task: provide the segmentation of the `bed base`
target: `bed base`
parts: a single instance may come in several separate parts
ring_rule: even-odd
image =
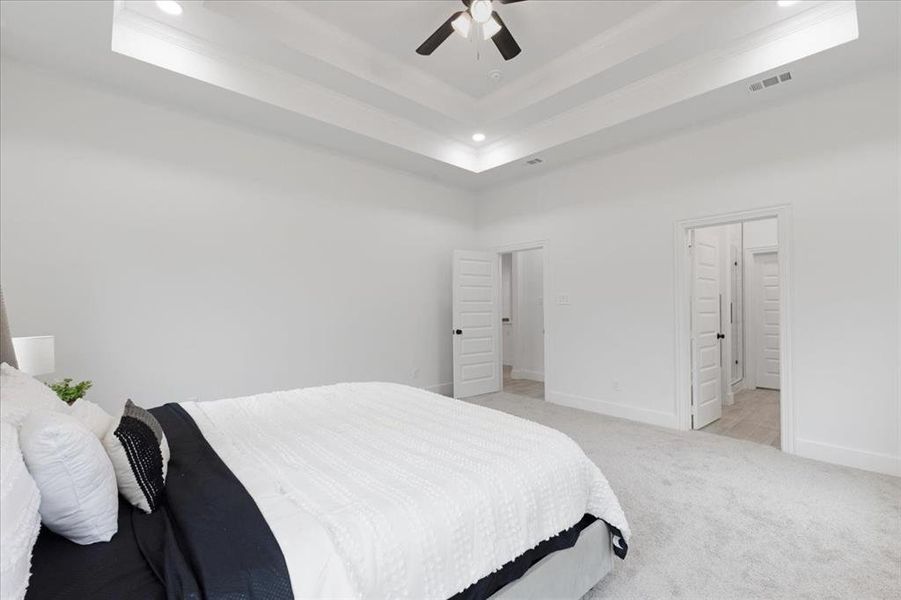
[[[492,596],[489,600],[548,600],[555,599],[578,600],[611,571],[613,553],[609,531],[604,521],[598,520],[582,531],[574,547],[550,554],[534,565],[520,578],[504,587]]]

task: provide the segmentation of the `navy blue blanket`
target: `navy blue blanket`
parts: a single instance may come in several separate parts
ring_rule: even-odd
[[[33,573],[26,598],[30,600],[83,598],[210,599],[240,598],[253,599],[293,599],[289,575],[281,549],[251,496],[210,446],[190,416],[177,403],[151,409],[164,431],[171,451],[163,506],[147,515],[120,498],[119,530],[110,542],[79,546],[43,528],[33,553]]]

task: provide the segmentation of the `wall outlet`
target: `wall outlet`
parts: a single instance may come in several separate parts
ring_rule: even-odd
[[[570,296],[567,294],[560,294],[558,295],[557,296],[557,304],[560,305],[570,305]]]

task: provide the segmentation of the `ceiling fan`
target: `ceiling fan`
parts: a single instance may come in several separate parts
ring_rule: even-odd
[[[453,14],[415,50],[419,55],[429,55],[455,31],[465,38],[469,37],[472,30],[480,28],[484,40],[491,38],[505,60],[509,61],[520,53],[521,49],[515,40],[498,13],[494,9],[493,4],[507,4],[519,2],[526,0],[478,0],[461,0],[467,9]]]

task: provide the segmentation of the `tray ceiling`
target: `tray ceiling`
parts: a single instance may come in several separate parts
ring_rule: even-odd
[[[122,81],[157,81],[160,75],[135,66],[142,63],[178,76],[165,91],[153,88],[153,94],[179,96],[178,103],[196,103],[196,109],[234,113],[240,105],[239,117],[288,134],[306,130],[317,143],[346,149],[414,171],[463,174],[450,180],[484,178],[504,166],[601,137],[621,139],[623,125],[678,112],[675,107],[858,39],[858,6],[853,0],[801,1],[785,6],[775,1],[528,1],[496,7],[524,50],[517,58],[505,63],[492,44],[478,44],[454,34],[428,58],[414,53],[415,48],[462,3],[455,1],[324,1],[224,0],[182,1],[182,15],[165,15],[153,1],[117,0],[113,2],[4,2],[4,53],[56,54],[52,60],[63,63],[89,55],[95,69],[114,74]],[[483,131],[487,140],[477,144],[470,136]]]

